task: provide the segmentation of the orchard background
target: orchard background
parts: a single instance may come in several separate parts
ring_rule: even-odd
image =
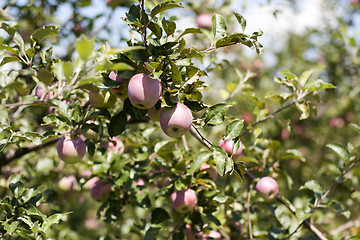
[[[127,0],[90,1],[36,0],[10,1],[0,2],[0,196],[0,238],[5,239],[360,239],[359,145],[360,125],[359,77],[360,73],[359,24],[360,3],[355,0],[280,1],[190,0],[185,1]],[[148,95],[138,109],[131,96],[146,90],[128,86],[133,76],[141,73],[156,82],[161,91],[160,96]],[[182,110],[175,116],[176,134],[169,138],[167,118],[176,105],[191,113],[186,119]],[[268,28],[260,30],[256,23],[267,24]]]

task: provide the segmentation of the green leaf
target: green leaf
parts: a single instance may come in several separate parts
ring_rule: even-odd
[[[52,215],[45,220],[42,225],[42,228],[45,233],[52,225],[59,223],[59,222],[63,216],[68,214],[70,213],[67,213],[63,214],[56,214]]]
[[[158,233],[160,229],[161,228],[158,228],[150,227],[147,231],[145,235],[144,240],[155,240]]]
[[[214,160],[215,160],[217,169],[220,176],[224,176],[225,174],[230,173],[232,172],[234,163],[232,159],[228,157],[228,155],[223,148],[217,145],[213,145],[212,147],[211,145],[211,149]]]
[[[241,131],[243,127],[243,124],[244,120],[236,120],[227,125],[225,132],[225,136],[224,139],[227,140],[233,139],[240,135]]]
[[[206,114],[205,120],[205,124],[212,126],[217,125],[223,122],[224,121],[227,110],[232,106],[225,103],[220,103],[215,105],[214,105],[211,107],[209,109]]]
[[[22,50],[24,53],[25,51],[25,46],[24,41],[21,36],[16,30],[15,28],[3,22],[2,21],[1,28],[3,29],[9,34],[16,43]]]
[[[360,235],[355,235],[357,236],[353,236],[348,239],[350,240],[360,240]]]
[[[333,200],[328,204],[326,204],[330,207],[334,207],[333,208],[344,216],[348,219],[350,218],[351,214],[351,212],[347,210],[344,210],[344,209],[338,201],[334,200]]]
[[[31,36],[32,37],[30,38],[39,43],[47,37],[51,36],[56,35],[59,33],[58,27],[50,25],[46,25],[41,28],[36,30],[35,31]]]
[[[327,144],[326,147],[330,148],[332,150],[346,163],[348,163],[350,160],[351,155],[348,149],[344,146],[340,144],[334,143],[330,144]]]
[[[13,20],[11,16],[4,11],[4,10],[0,8],[0,21],[11,21]]]
[[[303,112],[302,113],[299,119],[301,120],[306,119],[310,116],[310,111],[308,102],[305,101],[301,103],[297,102],[296,101],[296,105],[299,111]]]
[[[120,112],[112,117],[111,116],[110,122],[108,128],[108,130],[110,137],[116,136],[121,134],[125,129],[127,122],[127,116],[125,112],[124,111],[120,111]]]
[[[8,63],[16,61],[20,61],[19,60],[16,56],[5,56],[2,60],[0,64],[0,66],[2,66]]]
[[[360,126],[354,123],[352,123],[348,125],[353,129],[359,134],[360,134]]]
[[[196,155],[194,159],[191,163],[190,168],[188,171],[190,174],[193,174],[200,169],[202,164],[206,163],[208,160],[212,155],[212,153],[208,151],[203,151],[196,154]]]
[[[313,192],[318,194],[322,194],[321,186],[314,180],[309,180],[311,181],[308,181],[303,185],[299,188],[299,190],[306,189],[313,191]]]
[[[154,7],[151,11],[151,16],[152,18],[156,15],[160,13],[169,9],[178,8],[184,8],[182,4],[178,3],[177,3],[174,1],[166,1],[168,2],[164,2]]]
[[[171,69],[172,73],[171,74],[172,79],[175,84],[178,84],[182,82],[182,77],[179,69],[176,64],[172,61],[170,61]]]
[[[161,26],[158,26],[160,25],[155,23],[151,21],[148,23],[148,27],[159,40],[162,36],[162,30]]]
[[[313,71],[314,70],[311,70],[303,72],[301,76],[300,77],[299,81],[302,86],[305,86]]]
[[[230,204],[234,202],[234,199],[231,197],[225,195],[219,194],[217,195],[215,195],[213,199],[215,201],[222,204]]]
[[[80,56],[84,61],[87,61],[90,57],[94,48],[94,39],[88,39],[85,35],[81,35],[80,40],[79,38],[76,42],[76,49]]]
[[[167,220],[170,219],[170,216],[167,211],[161,208],[156,208],[152,211],[151,218],[151,223],[153,224],[157,224]]]
[[[237,19],[237,20],[241,26],[244,33],[246,26],[247,23],[246,20],[241,14],[234,12],[234,14]]]
[[[214,14],[212,18],[212,23],[213,27],[212,30],[214,37],[214,41],[216,41],[226,36],[227,27],[226,24],[225,19],[219,14]]]
[[[172,21],[170,21],[163,19],[162,21],[162,25],[164,30],[167,35],[168,36],[174,33],[176,29],[176,23]]]
[[[247,46],[251,48],[253,47],[253,43],[249,40],[247,35],[242,33],[233,33],[220,39],[216,41],[216,48],[218,48],[228,46],[235,44],[240,43]]]
[[[10,224],[9,224],[6,222],[3,223],[4,228],[6,232],[10,235],[12,235],[15,230],[16,230],[18,225],[19,225],[19,222],[18,221],[14,221]]]
[[[182,37],[187,34],[200,34],[203,32],[198,28],[188,28],[183,31],[182,32],[177,31],[178,34],[178,32],[181,34],[175,39],[178,40]]]

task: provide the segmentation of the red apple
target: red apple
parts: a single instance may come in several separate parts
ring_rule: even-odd
[[[242,154],[242,144],[240,141],[240,145],[238,150],[233,154],[233,149],[234,141],[232,140],[227,140],[221,139],[219,142],[219,146],[223,148],[228,154],[232,156],[232,159],[238,159]]]
[[[108,197],[111,190],[111,185],[102,180],[97,180],[92,186],[90,190],[91,197],[96,200],[102,200],[107,198]]]
[[[107,109],[112,107],[115,103],[116,102],[116,98],[110,91],[90,90],[89,95],[90,104],[94,107],[97,108],[103,108]]]
[[[124,152],[124,145],[122,141],[118,138],[117,137],[114,137],[110,138],[111,141],[101,143],[101,147],[109,149],[112,152],[116,153],[120,155]],[[115,142],[115,146],[114,144]]]
[[[68,136],[64,136],[58,141],[57,146],[57,152],[59,157],[65,162],[71,164],[76,163],[82,160],[84,157],[86,153],[86,145],[84,141],[79,137],[72,139]]]
[[[160,112],[160,123],[161,127],[165,134],[171,137],[177,138],[183,135],[190,129],[192,122],[193,118],[192,114],[190,110],[186,105],[179,103],[174,107],[169,107],[163,108]]]
[[[69,191],[73,190],[77,183],[77,180],[75,176],[73,175],[66,175],[59,180],[58,185],[59,189],[63,191]]]
[[[121,86],[113,88],[110,88],[111,93],[123,100],[127,98],[128,96],[127,89],[127,85],[125,79],[121,78],[114,73],[114,71],[113,71],[109,74],[109,78],[113,80],[121,83]]]
[[[150,78],[148,74],[140,73],[133,76],[130,80],[128,86],[128,93],[129,99],[133,106],[142,109],[149,109],[155,105],[161,96],[162,88],[160,80],[156,79]]]
[[[270,177],[264,177],[260,179],[256,185],[256,188],[257,192],[266,196],[271,199],[275,197],[278,193],[278,184],[276,180]]]
[[[201,171],[206,171],[209,175],[210,178],[214,181],[216,180],[218,173],[218,171],[214,168],[209,165],[210,164],[205,163],[201,165],[200,170]]]
[[[197,196],[195,191],[191,189],[184,189],[186,190],[176,191],[178,192],[173,192],[171,196],[172,206],[171,204],[172,209],[173,209],[179,212],[185,212],[194,209],[197,204]]]
[[[203,28],[212,28],[212,15],[207,13],[203,13],[199,14],[196,18],[196,23],[198,27]]]

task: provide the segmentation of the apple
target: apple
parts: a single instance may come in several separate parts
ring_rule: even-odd
[[[77,180],[75,176],[73,175],[66,175],[59,180],[58,185],[59,189],[63,191],[69,191],[73,190],[77,183]]]
[[[174,107],[167,107],[163,108],[160,112],[160,123],[161,127],[165,134],[171,137],[175,138],[179,137],[183,135],[190,129],[192,122],[193,118],[192,114],[190,110],[186,105],[179,103]]]
[[[92,186],[90,190],[91,197],[96,200],[102,200],[107,198],[108,197],[111,190],[111,185],[102,180],[97,180]]]
[[[111,141],[101,143],[101,147],[109,149],[111,152],[116,153],[120,155],[124,152],[124,145],[122,141],[118,138],[117,137],[114,137],[110,138]],[[115,142],[115,146],[114,144]]]
[[[155,121],[159,121],[160,119],[160,114],[161,108],[157,109],[156,108],[155,106],[149,109],[148,110],[148,115],[151,120],[155,122]]]
[[[102,108],[106,109],[110,108],[114,105],[116,101],[116,97],[109,91],[105,91],[97,90],[99,91],[94,90],[90,90],[89,93],[89,97],[90,103],[93,107],[98,108]]]
[[[240,145],[238,150],[233,154],[233,149],[234,141],[232,140],[225,140],[222,138],[219,142],[219,146],[223,148],[229,155],[231,155],[234,160],[239,158],[242,154],[242,144],[240,141]]]
[[[204,235],[204,239],[210,239],[208,238],[213,239],[222,239],[222,237],[220,233],[216,231],[212,230],[209,232],[209,233]]]
[[[162,89],[160,80],[156,79],[150,78],[148,74],[140,73],[133,76],[130,80],[128,86],[128,96],[131,103],[134,106],[141,109],[149,109],[153,107],[158,101],[161,95]]]
[[[58,141],[57,146],[57,152],[59,157],[65,162],[71,164],[76,163],[82,160],[84,157],[86,153],[86,145],[84,141],[79,137],[72,139],[68,136],[64,136]]]
[[[266,196],[271,199],[275,197],[278,193],[278,184],[276,180],[270,177],[264,177],[260,179],[256,185],[256,188],[257,192],[261,194]]]
[[[128,96],[126,83],[125,79],[121,78],[120,77],[116,75],[114,71],[113,71],[109,74],[109,78],[113,80],[121,83],[120,87],[110,88],[111,93],[116,96],[123,100],[125,100]]]
[[[195,191],[191,189],[187,189],[178,191],[172,193],[171,198],[172,203],[171,205],[172,209],[173,209],[179,212],[185,212],[193,210],[197,204],[197,196]]]
[[[203,13],[199,14],[196,18],[196,23],[198,27],[203,28],[212,28],[212,15],[207,13]]]
[[[218,171],[214,168],[209,165],[210,164],[205,163],[201,165],[200,170],[200,171],[204,171],[208,173],[210,178],[214,181],[216,180],[218,173]]]

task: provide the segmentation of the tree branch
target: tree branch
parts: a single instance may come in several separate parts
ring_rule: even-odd
[[[36,151],[51,145],[57,142],[60,138],[59,136],[59,138],[55,138],[47,141],[39,145],[29,146],[31,147],[20,148],[16,150],[9,152],[10,153],[0,155],[0,167],[2,167],[23,156],[31,152]]]

